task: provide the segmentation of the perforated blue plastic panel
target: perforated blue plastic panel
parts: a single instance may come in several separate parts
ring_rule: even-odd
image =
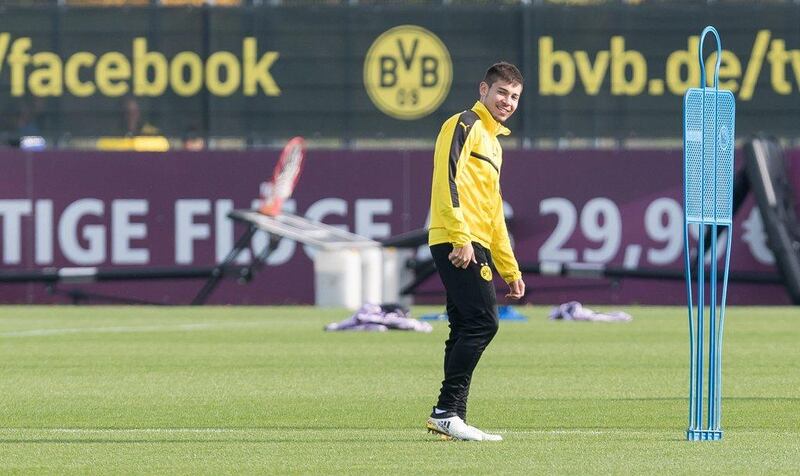
[[[735,103],[733,95],[730,91],[717,91],[713,89],[690,88],[686,93],[684,99],[684,194],[686,218],[688,222],[730,224],[732,220],[733,164],[735,128]]]

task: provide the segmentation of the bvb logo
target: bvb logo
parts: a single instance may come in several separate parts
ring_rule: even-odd
[[[483,279],[487,281],[491,281],[492,279],[492,274],[491,269],[487,264],[483,264],[480,269],[480,274]]]
[[[382,111],[388,115],[399,119],[410,120],[421,118],[436,110],[448,94],[452,79],[452,64],[448,50],[438,37],[426,29],[411,25],[401,25],[393,28],[385,32],[376,39],[367,52],[364,64],[364,84],[373,103]]]

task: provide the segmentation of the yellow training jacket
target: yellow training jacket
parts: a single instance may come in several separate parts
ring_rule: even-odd
[[[472,241],[477,242],[491,251],[496,269],[508,284],[522,277],[512,251],[504,218],[502,197],[500,193],[499,176],[502,163],[502,151],[496,135],[507,135],[511,132],[492,117],[484,105],[478,101],[472,109],[452,116],[443,124],[435,146],[430,215],[429,244],[451,243],[460,247]]]

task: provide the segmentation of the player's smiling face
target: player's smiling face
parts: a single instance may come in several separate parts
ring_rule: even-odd
[[[480,95],[480,100],[489,111],[495,120],[502,123],[509,119],[516,109],[521,95],[523,86],[519,83],[510,83],[498,78],[490,87],[486,82],[481,82],[479,87]]]

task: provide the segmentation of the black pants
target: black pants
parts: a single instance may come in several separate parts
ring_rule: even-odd
[[[481,274],[482,267],[493,267],[490,252],[479,244],[472,242],[478,264],[471,262],[466,269],[457,268],[447,258],[453,248],[451,244],[438,244],[430,247],[433,258],[446,291],[450,333],[445,345],[444,368],[444,377],[437,405],[438,409],[455,412],[465,421],[468,395],[473,372],[484,350],[498,330],[498,319],[495,288],[485,268]]]

